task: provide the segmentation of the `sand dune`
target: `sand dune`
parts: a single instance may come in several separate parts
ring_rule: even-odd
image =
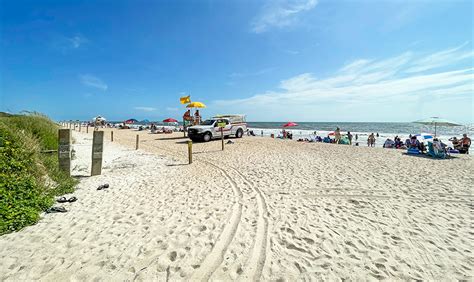
[[[127,130],[115,130],[114,143],[106,142],[104,157],[104,170],[102,176],[86,177],[89,171],[91,135],[75,133],[77,157],[73,164],[75,175],[83,175],[75,195],[80,201],[64,205],[70,212],[63,214],[47,214],[37,225],[0,237],[0,278],[4,280],[40,279],[45,280],[168,280],[220,280],[373,279],[472,279],[473,258],[472,249],[473,233],[471,229],[473,163],[470,155],[448,160],[435,160],[404,155],[402,151],[326,144],[309,144],[258,137],[237,139],[222,152],[219,141],[194,145],[194,163],[187,166],[187,146],[181,134],[157,135]],[[134,151],[136,133],[140,134],[140,150]],[[97,192],[97,186],[109,182],[110,188]]]

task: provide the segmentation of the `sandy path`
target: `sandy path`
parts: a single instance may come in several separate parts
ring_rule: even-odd
[[[66,206],[71,210],[66,214],[45,216],[41,222],[20,232],[0,237],[0,278],[57,280],[61,278],[68,279],[167,280],[256,280],[333,279],[337,278],[358,279],[463,279],[472,277],[473,260],[472,243],[474,234],[471,229],[473,166],[471,155],[449,160],[434,160],[403,155],[400,151],[375,148],[339,146],[328,144],[308,144],[260,137],[237,139],[222,152],[219,141],[194,145],[194,164],[187,165],[187,145],[181,134],[159,135],[127,130],[114,130],[114,145],[107,141],[103,176],[83,178],[76,193],[80,201]],[[84,174],[88,171],[90,134],[87,138],[78,137],[75,172]],[[103,182],[111,183],[111,189],[97,192],[94,187]],[[140,135],[140,150],[134,151],[136,133]],[[106,129],[106,140],[110,133]]]
[[[40,279],[45,281],[66,279],[79,280],[90,280],[95,279],[112,280],[182,279],[190,276],[210,252],[226,224],[234,199],[231,187],[223,180],[212,176],[219,172],[215,169],[183,166],[171,158],[153,155],[142,151],[136,151],[106,143],[104,155],[104,170],[101,176],[83,177],[74,195],[80,200],[74,203],[63,204],[69,211],[64,214],[48,214],[37,224],[15,233],[0,237],[0,278],[8,280]],[[82,139],[76,135],[77,142],[74,146],[77,157],[73,162],[74,175],[87,175],[89,171],[91,138]],[[193,178],[193,172],[207,177],[196,178],[191,186],[188,177]],[[96,190],[97,186],[109,182],[110,188],[100,191]]]

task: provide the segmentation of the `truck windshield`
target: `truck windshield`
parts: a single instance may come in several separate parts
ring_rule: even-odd
[[[216,121],[214,120],[206,120],[202,122],[201,125],[211,125]]]

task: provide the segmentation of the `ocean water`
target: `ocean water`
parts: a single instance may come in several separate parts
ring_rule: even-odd
[[[293,138],[308,138],[316,132],[317,135],[324,137],[339,127],[343,134],[350,132],[353,136],[358,135],[358,142],[362,145],[366,145],[367,138],[370,133],[379,134],[379,136],[376,140],[376,146],[382,146],[386,139],[389,138],[393,140],[395,136],[399,136],[403,141],[408,138],[410,134],[427,134],[434,135],[435,131],[434,126],[423,125],[412,123],[376,122],[298,122],[298,126],[284,129],[293,133]],[[467,125],[452,127],[437,126],[436,131],[436,136],[449,145],[448,139],[455,136],[461,138],[463,133],[467,133],[471,138],[474,131],[474,125]],[[273,134],[277,137],[282,131],[284,122],[248,122],[248,127],[259,137],[263,131],[263,136],[269,136]]]
[[[317,135],[324,137],[339,127],[342,133],[346,134],[349,130],[353,136],[358,135],[358,141],[361,146],[366,144],[369,133],[380,134],[376,139],[376,146],[382,146],[386,139],[389,138],[393,140],[395,136],[399,136],[403,141],[408,138],[410,134],[425,134],[434,135],[435,131],[434,126],[411,123],[383,122],[297,122],[298,126],[284,129],[292,132],[294,139],[303,138],[308,138],[316,132]],[[436,132],[436,136],[440,138],[446,144],[451,145],[448,139],[455,136],[461,138],[462,134],[466,133],[472,138],[474,131],[474,124],[452,127],[438,126]],[[283,125],[287,122],[247,122],[249,130],[253,130],[258,137],[263,131],[263,136],[269,136],[273,134],[277,136],[282,133]],[[130,127],[138,127],[142,123],[136,123]],[[159,126],[164,124],[161,122],[155,122]],[[119,122],[111,122],[114,123],[121,123]]]

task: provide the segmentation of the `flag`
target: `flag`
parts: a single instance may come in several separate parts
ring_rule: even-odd
[[[187,104],[191,102],[190,97],[190,95],[186,96],[180,98],[180,103],[183,104]]]

